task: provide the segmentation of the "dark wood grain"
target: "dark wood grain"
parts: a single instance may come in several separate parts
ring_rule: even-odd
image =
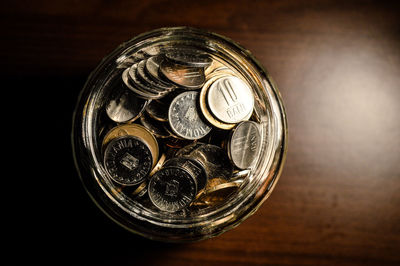
[[[23,194],[16,197],[15,189],[7,189],[14,196],[6,205],[11,206],[8,217],[11,236],[8,243],[10,263],[88,264],[121,265],[234,265],[238,264],[287,265],[400,265],[400,8],[393,2],[381,1],[101,1],[22,1],[1,3],[0,18],[2,27],[0,56],[4,90],[18,92],[21,106],[25,108],[23,117],[17,117],[25,129],[30,128],[30,138],[45,143],[31,149],[43,149],[47,154],[38,158],[27,171],[33,175],[18,174],[25,179]],[[121,43],[142,32],[161,27],[183,25],[208,29],[231,38],[249,49],[269,71],[279,87],[286,107],[289,125],[289,146],[285,168],[275,191],[257,212],[238,227],[213,239],[191,244],[177,245],[152,242],[133,235],[116,225],[100,212],[83,190],[73,165],[69,139],[72,113],[76,98],[88,75],[101,59]]]

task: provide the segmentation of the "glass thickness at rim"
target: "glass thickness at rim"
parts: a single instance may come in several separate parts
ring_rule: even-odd
[[[263,68],[248,51],[232,41],[220,35],[201,30],[184,27],[164,28],[142,34],[123,44],[106,57],[92,73],[88,79],[80,95],[74,115],[72,140],[75,163],[84,186],[95,203],[112,219],[125,228],[148,238],[164,241],[178,242],[193,241],[208,238],[219,234],[233,227],[255,212],[272,191],[279,177],[285,157],[287,145],[287,128],[285,111],[278,91],[270,78]],[[151,44],[160,44],[165,42],[191,44],[210,53],[214,57],[221,60],[225,60],[251,84],[253,88],[259,88],[255,93],[260,115],[262,122],[263,148],[261,152],[266,158],[259,159],[251,181],[246,186],[246,190],[240,191],[237,198],[238,203],[205,213],[201,213],[190,220],[171,216],[168,223],[161,217],[153,216],[141,206],[123,206],[124,198],[119,195],[113,194],[109,180],[104,179],[104,172],[102,168],[95,130],[101,100],[105,93],[102,89],[113,71],[129,62],[129,56]],[[267,134],[271,139],[267,140]]]

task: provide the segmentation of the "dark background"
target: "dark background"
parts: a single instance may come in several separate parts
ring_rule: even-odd
[[[2,1],[0,5],[1,37],[0,54],[3,113],[3,193],[3,242],[6,246],[2,260],[8,265],[19,264],[156,265],[234,265],[238,264],[309,265],[400,265],[400,8],[395,2],[383,1],[92,1]],[[146,240],[129,233],[112,222],[92,203],[81,184],[73,164],[70,140],[72,113],[79,92],[89,74],[104,57],[121,43],[140,33],[160,27],[184,25],[207,29],[226,36],[238,42],[251,51],[267,69],[278,85],[286,107],[289,125],[289,147],[284,171],[272,195],[257,212],[238,227],[213,239],[191,244],[165,244]]]

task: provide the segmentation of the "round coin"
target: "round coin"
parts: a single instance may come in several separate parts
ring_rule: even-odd
[[[251,88],[241,79],[237,77],[229,75],[227,75],[216,79],[216,80],[211,84],[207,94],[207,104],[212,114],[219,120],[225,123],[237,123],[242,121],[252,113],[254,105],[254,97]]]
[[[198,191],[199,191],[205,187],[207,183],[208,177],[207,179],[207,174],[202,164],[191,158],[185,157],[174,157],[165,162],[165,167],[172,166],[181,167],[190,172],[195,178],[197,182],[197,187]]]
[[[213,116],[208,109],[206,102],[206,96],[209,88],[212,83],[217,79],[224,76],[224,74],[220,75],[218,75],[211,78],[206,82],[200,92],[199,100],[199,104],[201,111],[203,115],[210,124],[221,129],[228,130],[232,129],[235,125],[236,124],[232,124],[224,123],[220,121],[213,117]]]
[[[210,132],[212,128],[205,123],[202,119],[198,112],[197,106],[198,92],[194,91],[188,91],[178,95],[171,103],[168,111],[169,123],[171,128],[175,134],[183,138],[192,140],[202,138]]]
[[[162,54],[158,54],[160,55],[153,56],[147,59],[145,63],[145,70],[149,75],[154,80],[159,82],[165,86],[167,86],[172,89],[176,86],[169,82],[161,75],[160,74],[160,65],[163,60],[164,60],[164,55]]]
[[[120,184],[125,185],[135,185],[143,181],[151,171],[153,158],[152,157],[151,152],[148,146],[138,138],[131,136],[123,136],[113,140],[108,144],[104,154],[104,165],[111,179]]]
[[[149,197],[152,203],[160,210],[168,212],[175,212],[184,208],[190,204],[194,198],[197,192],[197,186],[195,178],[186,170],[178,167],[164,167],[152,176],[149,183],[148,190]]]
[[[136,97],[136,95],[131,91],[127,89],[123,86],[116,86],[110,96],[108,103],[106,107],[106,112],[109,118],[115,122],[119,123],[132,122],[138,118],[142,113],[145,109],[145,108],[148,103],[148,101],[141,98]]]
[[[138,76],[148,87],[153,88],[161,93],[164,93],[173,89],[174,87],[170,85],[165,85],[157,80],[151,78],[148,73],[149,72],[145,71],[145,67],[147,59],[140,61],[137,66],[137,72]]]
[[[158,143],[154,135],[143,126],[138,124],[124,124],[115,127],[110,130],[105,136],[102,143],[103,148],[107,147],[109,142],[116,138],[123,136],[133,136],[138,138],[147,144],[151,152],[153,160],[153,167],[157,162],[159,154],[159,148]]]
[[[187,66],[196,67],[204,67],[208,66],[212,63],[212,59],[206,54],[203,52],[196,49],[188,49],[182,48],[184,49],[176,49],[169,51],[165,54],[166,58],[176,64]]]
[[[235,129],[232,132],[228,146],[228,154],[230,158],[234,165],[240,169],[246,169],[252,166],[256,160],[258,156],[261,145],[261,137],[257,123],[250,121],[244,121],[237,125]]]
[[[168,91],[155,88],[150,84],[149,84],[142,79],[140,77],[138,71],[138,63],[132,65],[129,69],[128,73],[128,77],[131,83],[132,84],[133,84],[136,89],[140,91],[144,94],[150,99],[158,99],[164,96]]]
[[[133,84],[132,80],[129,75],[130,68],[128,68],[124,70],[122,74],[122,79],[125,85],[133,92],[139,97],[145,99],[155,99],[163,97],[161,93],[156,93],[145,91],[140,88],[134,83]]]
[[[204,85],[205,80],[204,69],[202,68],[184,66],[175,64],[170,62],[171,61],[163,60],[160,66],[160,73],[166,78],[170,81],[175,84],[186,88],[187,89],[197,89]]]

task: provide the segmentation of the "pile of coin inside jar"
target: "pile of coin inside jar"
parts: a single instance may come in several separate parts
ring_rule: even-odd
[[[184,212],[222,204],[237,192],[245,179],[249,176],[260,152],[261,140],[258,121],[253,114],[255,101],[253,91],[246,81],[232,67],[202,51],[189,47],[171,47],[150,55],[146,55],[126,66],[112,85],[104,111],[105,116],[110,122],[99,131],[105,171],[118,188],[115,193],[123,193],[132,199],[157,211],[172,213]]]

